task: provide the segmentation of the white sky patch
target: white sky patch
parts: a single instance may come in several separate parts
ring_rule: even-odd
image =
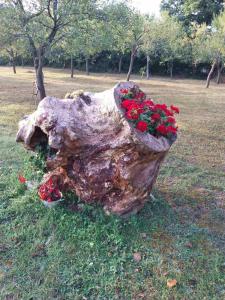
[[[153,14],[157,16],[161,15],[160,14],[160,6],[161,0],[131,0],[131,4],[136,8],[142,13],[146,13],[152,15]]]

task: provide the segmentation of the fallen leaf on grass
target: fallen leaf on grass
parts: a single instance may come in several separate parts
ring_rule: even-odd
[[[167,287],[170,288],[171,288],[177,285],[177,280],[175,279],[168,279],[167,282]]]
[[[133,258],[136,262],[140,262],[142,258],[141,253],[139,252],[137,252],[133,254]]]

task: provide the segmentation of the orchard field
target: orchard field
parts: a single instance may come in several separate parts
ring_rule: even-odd
[[[203,81],[160,78],[156,76],[147,81],[138,76],[132,77],[148,95],[157,101],[179,106],[181,111],[178,119],[179,137],[165,161],[153,192],[155,200],[150,200],[140,213],[128,219],[123,219],[113,216],[106,216],[101,209],[85,205],[81,213],[65,206],[52,210],[46,209],[39,200],[34,190],[22,191],[17,175],[22,173],[27,179],[33,179],[38,176],[28,164],[29,155],[22,146],[15,143],[17,124],[22,116],[35,110],[35,99],[32,95],[35,76],[32,68],[18,68],[15,76],[8,67],[0,67],[0,254],[0,299],[8,300],[85,299],[150,299],[180,299],[184,300],[217,299],[225,299],[225,180],[224,137],[225,127],[224,116],[225,86],[212,83],[211,89],[205,89]],[[125,75],[105,74],[92,74],[88,76],[76,71],[74,79],[70,78],[69,70],[47,69],[45,71],[45,78],[47,94],[61,98],[69,91],[77,90],[102,91],[125,79]],[[167,287],[167,279],[176,279],[177,283],[172,289]],[[141,256],[141,260],[134,259],[135,252]],[[71,196],[70,202],[76,199]]]

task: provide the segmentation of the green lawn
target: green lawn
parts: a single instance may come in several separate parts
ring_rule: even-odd
[[[85,205],[82,211],[74,211],[66,205],[51,210],[45,208],[39,200],[35,190],[24,191],[18,182],[17,175],[22,172],[28,179],[40,179],[41,175],[27,162],[30,154],[14,142],[18,119],[36,108],[32,96],[33,69],[19,68],[17,75],[12,75],[10,68],[0,68],[0,255],[0,299],[8,300],[87,299],[111,300],[116,299],[126,300],[133,299],[203,300],[225,299],[225,146],[224,134],[225,130],[224,114],[225,96],[225,86],[214,85],[208,90],[204,89],[204,81],[184,80],[169,80],[157,77],[147,81],[135,76],[134,80],[140,84],[141,88],[156,100],[179,106],[181,110],[178,122],[180,129],[179,138],[171,150],[162,168],[153,192],[156,199],[148,202],[140,213],[126,220],[113,216],[106,216],[101,208]],[[48,93],[61,98],[66,92],[78,89],[101,91],[124,79],[124,75],[94,74],[88,77],[81,73],[77,73],[74,79],[69,78],[69,71],[47,69],[45,77]],[[167,279],[177,279],[177,285],[171,289],[167,287]],[[132,255],[137,252],[141,254],[141,261],[135,261]]]

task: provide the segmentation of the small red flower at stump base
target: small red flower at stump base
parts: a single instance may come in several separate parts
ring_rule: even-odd
[[[98,203],[102,205],[106,213],[112,213],[123,216],[138,212],[150,198],[150,193],[155,182],[161,165],[172,144],[176,139],[177,128],[175,124],[174,114],[179,110],[173,106],[169,108],[164,104],[155,104],[152,99],[147,99],[145,93],[133,82],[118,83],[115,88],[99,93],[86,93],[80,94],[74,99],[59,99],[51,97],[47,97],[41,101],[36,111],[20,122],[17,137],[17,142],[23,142],[25,147],[33,151],[40,143],[48,145],[55,155],[47,158],[46,163],[48,171],[44,178],[44,185],[52,177],[56,178],[57,187],[60,192],[71,190],[75,192],[80,199],[87,203]],[[47,197],[44,188],[41,192]]]
[[[51,208],[55,207],[56,206],[61,202],[63,201],[62,196],[62,194],[57,186],[57,179],[55,182],[51,176],[47,181],[39,186],[38,190],[38,194],[42,202],[46,207]]]

